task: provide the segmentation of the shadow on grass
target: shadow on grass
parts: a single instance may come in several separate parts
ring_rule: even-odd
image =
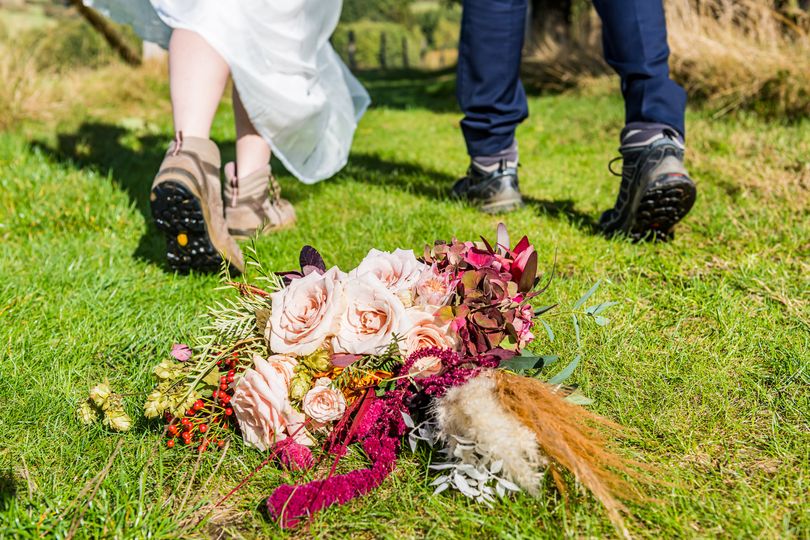
[[[353,153],[346,167],[335,179],[350,178],[356,181],[393,188],[428,198],[440,200],[449,198],[452,185],[458,178],[442,172],[425,168],[417,164],[387,160],[375,154]],[[595,218],[577,209],[573,200],[546,200],[524,195],[526,205],[540,215],[559,220],[566,220],[584,233],[593,235],[601,233]]]
[[[593,216],[585,213],[577,209],[573,200],[568,199],[562,200],[545,200],[523,195],[524,200],[527,206],[533,209],[540,215],[546,216],[556,220],[565,219],[571,224],[583,232],[592,235],[597,235],[601,234],[601,230]]]
[[[168,141],[166,137],[157,135],[146,135],[137,137],[123,127],[105,123],[89,122],[81,125],[75,132],[58,134],[55,148],[45,143],[35,142],[35,146],[55,160],[80,169],[89,168],[111,178],[113,183],[125,192],[144,218],[147,229],[133,255],[136,259],[158,265],[167,272],[171,271],[165,261],[165,247],[163,238],[152,222],[149,203],[149,193],[151,182],[164,155]]]
[[[433,71],[409,69],[381,70],[368,70],[355,73],[369,93],[372,99],[372,106],[377,106],[397,109],[420,108],[438,112],[448,112],[461,114],[456,98],[456,66]],[[558,65],[554,63],[541,64],[525,61],[521,73],[527,95],[558,94],[576,87],[576,79],[560,74]]]
[[[417,164],[384,159],[376,154],[360,153],[352,153],[346,167],[336,176],[336,180],[346,178],[379,186],[390,187],[429,198],[438,199],[444,199],[449,196],[450,188],[457,178],[445,173],[425,168]]]
[[[370,70],[357,73],[358,77],[370,94],[373,106],[401,109],[418,108],[430,110],[436,112],[459,112],[455,94],[455,67],[437,71],[405,70]]]
[[[18,489],[17,486],[17,480],[14,474],[11,470],[0,472],[0,509],[6,508],[9,502],[16,497]]]
[[[148,134],[139,136],[123,127],[101,122],[86,122],[74,132],[57,134],[56,147],[37,141],[33,145],[53,159],[79,169],[89,168],[111,178],[113,183],[125,192],[144,219],[146,230],[133,254],[134,258],[159,266],[166,272],[173,272],[166,263],[164,239],[153,223],[149,203],[149,193],[152,180],[162,159],[169,140],[165,135]],[[412,163],[384,159],[375,154],[352,153],[347,167],[336,176],[337,181],[343,178],[389,187],[439,200],[447,198],[456,177]],[[577,210],[571,200],[551,201],[525,197],[527,204],[541,213],[556,219],[565,218],[583,231],[591,234],[597,232],[596,224],[591,217]],[[223,163],[233,158],[234,140],[221,142]],[[301,194],[298,188],[287,192],[293,203]],[[274,169],[280,172],[284,169],[274,159]]]

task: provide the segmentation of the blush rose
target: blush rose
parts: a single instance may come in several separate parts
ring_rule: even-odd
[[[306,355],[315,351],[335,332],[339,317],[343,310],[344,300],[342,282],[345,275],[334,266],[323,274],[313,272],[299,279],[294,280],[285,288],[271,295],[272,307],[268,330],[270,347],[274,352],[298,355]]]
[[[346,305],[340,320],[339,329],[333,340],[333,348],[335,352],[361,355],[381,353],[392,342],[394,335],[401,335],[406,327],[405,309],[401,301],[372,274],[365,274],[347,281],[344,288]]]
[[[420,306],[405,310],[408,328],[404,334],[400,347],[402,354],[406,358],[418,350],[435,347],[439,348],[456,350],[458,346],[458,339],[455,333],[450,328],[450,321],[443,321],[435,315],[441,307],[435,306]]]
[[[308,437],[303,428],[299,429],[303,420],[303,415],[292,409],[289,399],[289,386],[297,361],[292,357],[280,355],[269,356],[266,360],[256,355],[252,369],[247,370],[237,384],[231,402],[245,442],[249,445],[263,451],[268,449],[277,441],[286,439],[288,435],[295,433],[297,442],[307,441]]]
[[[352,273],[353,278],[368,273],[376,276],[386,288],[396,294],[405,291],[409,291],[413,288],[420,276],[427,266],[417,260],[412,250],[397,249],[393,253],[381,251],[372,248],[364,259]]]
[[[318,379],[313,387],[306,395],[303,400],[302,405],[304,413],[315,421],[322,424],[340,419],[346,411],[346,401],[344,395],[339,391],[329,387],[331,379],[324,377]]]

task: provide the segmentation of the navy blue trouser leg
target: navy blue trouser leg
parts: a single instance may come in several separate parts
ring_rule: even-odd
[[[527,10],[527,0],[464,0],[457,72],[457,98],[464,115],[461,126],[470,156],[489,156],[507,148],[513,143],[515,130],[518,124],[529,115],[526,98],[519,76]]]
[[[594,5],[602,20],[604,53],[606,61],[620,76],[626,111],[626,122],[650,122],[668,124],[685,136],[684,115],[687,94],[679,85],[670,79],[668,62],[669,54],[663,0],[593,0]]]

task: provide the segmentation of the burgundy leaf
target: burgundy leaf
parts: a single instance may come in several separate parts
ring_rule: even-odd
[[[504,223],[499,223],[497,230],[497,247],[500,252],[505,253],[509,251],[510,247],[510,240],[508,232],[506,227]]]
[[[535,286],[538,261],[537,253],[533,251],[529,257],[523,270],[523,272],[520,278],[518,289],[521,292],[528,292]]]
[[[305,245],[302,249],[299,256],[299,264],[303,271],[306,267],[311,266],[318,269],[322,272],[326,272],[326,266],[324,260],[318,251],[311,246]]]

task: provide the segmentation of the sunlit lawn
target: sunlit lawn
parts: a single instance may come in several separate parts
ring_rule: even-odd
[[[656,501],[632,505],[631,531],[642,537],[808,537],[808,363],[810,343],[810,215],[810,123],[778,125],[747,117],[712,119],[710,111],[689,113],[688,165],[699,186],[699,201],[671,244],[639,245],[603,239],[593,232],[599,213],[613,202],[618,181],[607,172],[623,121],[620,95],[598,88],[585,93],[532,97],[530,119],[520,128],[521,184],[529,205],[504,218],[514,235],[527,233],[536,244],[546,273],[557,257],[557,276],[545,300],[569,305],[598,279],[606,280],[597,297],[619,301],[606,328],[588,327],[585,336],[586,358],[572,379],[595,403],[592,408],[629,428],[621,451],[655,467],[664,483],[651,491]],[[148,188],[171,133],[165,84],[150,79],[135,96],[107,89],[148,75],[117,71],[106,84],[96,74],[83,101],[51,122],[22,126],[0,137],[0,441],[0,537],[65,537],[74,526],[78,537],[277,536],[281,532],[256,509],[286,475],[269,466],[199,525],[203,505],[226,494],[264,459],[258,452],[235,445],[212,478],[219,454],[206,455],[195,475],[193,454],[164,448],[159,424],[139,418],[139,406],[152,383],[150,368],[176,342],[188,341],[199,328],[207,305],[224,295],[213,276],[171,274],[163,262],[162,241],[148,215]],[[270,269],[291,269],[303,244],[315,244],[329,262],[349,269],[371,248],[420,247],[438,238],[492,236],[498,220],[446,199],[450,184],[467,166],[452,94],[452,74],[438,77],[396,76],[367,78],[377,103],[358,128],[350,164],[336,178],[305,187],[285,172],[278,176],[298,211],[298,227],[258,241],[258,255]],[[551,489],[537,501],[522,495],[488,509],[451,495],[432,496],[422,457],[405,454],[392,477],[375,494],[321,514],[291,536],[423,538],[481,538],[594,537],[614,534],[598,505],[583,494],[564,503]],[[106,377],[123,393],[137,425],[124,436],[78,425],[73,411],[91,384]],[[536,350],[572,356],[570,320],[562,312],[554,322],[560,344],[538,338]],[[224,105],[214,135],[227,157],[233,154],[232,117]],[[119,442],[123,443],[107,474],[93,483]]]

